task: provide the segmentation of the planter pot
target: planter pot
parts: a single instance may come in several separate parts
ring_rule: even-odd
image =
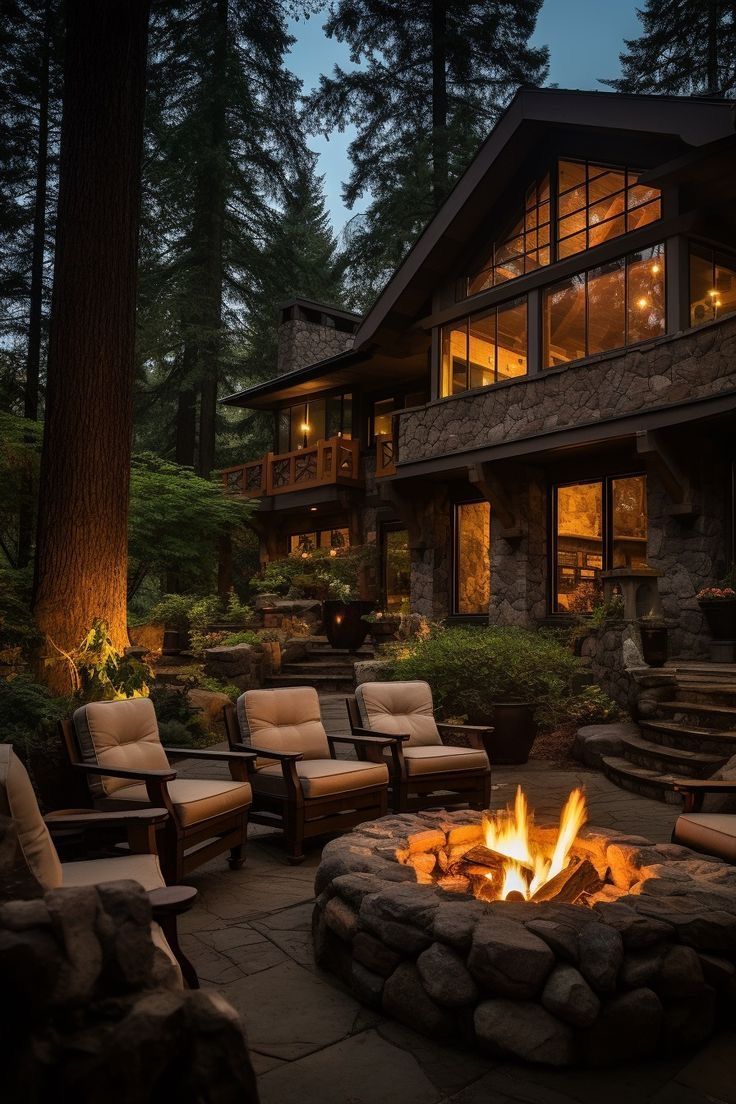
[[[655,668],[664,666],[668,657],[668,630],[666,626],[656,626],[646,625],[639,623],[639,629],[642,646],[642,651],[645,662],[650,666]]]
[[[186,648],[188,641],[188,633],[178,630],[164,630],[163,636],[162,651],[162,655],[178,655]]]
[[[494,731],[486,737],[486,746],[492,766],[497,765],[512,764],[517,765],[526,763],[537,734],[537,726],[533,713],[532,703],[512,702],[510,703],[493,703],[493,722]]]
[[[736,599],[723,599],[725,600],[702,601],[698,603],[707,623],[709,631],[714,641],[723,641],[730,642],[736,640]]]
[[[326,600],[323,604],[324,627],[327,638],[332,647],[356,651],[363,643],[370,627],[362,618],[371,611],[375,608],[375,603],[365,600],[354,600],[346,603],[335,600]]]
[[[401,623],[399,619],[385,619],[379,622],[368,622],[370,633],[372,640],[376,646],[392,641],[395,639]]]

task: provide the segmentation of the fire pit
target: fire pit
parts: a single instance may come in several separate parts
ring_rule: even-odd
[[[364,825],[326,846],[317,874],[314,937],[318,964],[338,975],[361,1001],[433,1037],[473,1044],[491,1054],[555,1066],[614,1064],[700,1045],[736,1004],[736,868],[677,846],[586,826],[583,794],[573,791],[557,824],[536,824],[520,791],[512,808],[495,815],[469,811],[393,815]]]

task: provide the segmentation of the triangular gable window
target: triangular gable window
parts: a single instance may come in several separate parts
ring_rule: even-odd
[[[540,181],[533,184],[526,190],[524,210],[508,232],[494,242],[488,255],[468,281],[467,295],[472,295],[487,288],[509,281],[550,263],[550,183],[548,173]]]

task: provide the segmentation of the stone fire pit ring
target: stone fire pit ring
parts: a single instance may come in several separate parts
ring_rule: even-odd
[[[590,859],[606,883],[584,904],[483,901],[428,884],[429,856],[480,840],[481,812],[443,811],[393,815],[363,825],[326,846],[317,872],[313,930],[317,964],[337,975],[361,1002],[435,1039],[473,1045],[489,1054],[547,1066],[612,1065],[701,1045],[736,1009],[736,868],[673,844],[654,844],[644,838],[588,827],[580,832],[573,851]]]

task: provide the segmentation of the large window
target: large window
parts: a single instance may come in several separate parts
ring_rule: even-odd
[[[561,160],[558,164],[556,233],[556,260],[565,258],[645,225],[661,217],[661,201],[659,189],[638,184],[640,174],[627,168],[612,168],[588,162]]]
[[[527,374],[527,304],[524,298],[483,313],[465,318],[451,327],[444,328],[442,334],[442,362],[441,397],[453,395],[469,389],[486,387],[501,381]]]
[[[528,188],[525,195],[524,210],[505,235],[496,240],[476,271],[468,278],[466,294],[471,295],[485,289],[508,281],[550,263],[550,193],[549,174]]]
[[[659,244],[580,274],[545,289],[543,301],[544,366],[549,368],[598,353],[636,343],[663,334],[665,329],[664,246]]]
[[[289,538],[289,554],[312,552],[318,548],[338,551],[349,547],[349,528],[338,528],[336,529],[326,529],[296,534],[292,534]]]
[[[690,325],[694,327],[736,311],[736,260],[727,265],[721,262],[712,250],[691,248],[690,255]]]
[[[339,437],[351,438],[352,434],[352,394],[338,394],[307,401],[281,410],[277,413],[277,453],[286,453],[314,445],[318,440]]]
[[[615,567],[638,567],[646,564],[647,527],[646,477],[642,474],[557,486],[554,493],[554,608],[559,612],[588,613],[602,597],[601,571]]]
[[[456,504],[454,523],[455,534],[455,590],[454,613],[464,615],[488,615],[491,591],[490,584],[490,504],[485,501]]]

